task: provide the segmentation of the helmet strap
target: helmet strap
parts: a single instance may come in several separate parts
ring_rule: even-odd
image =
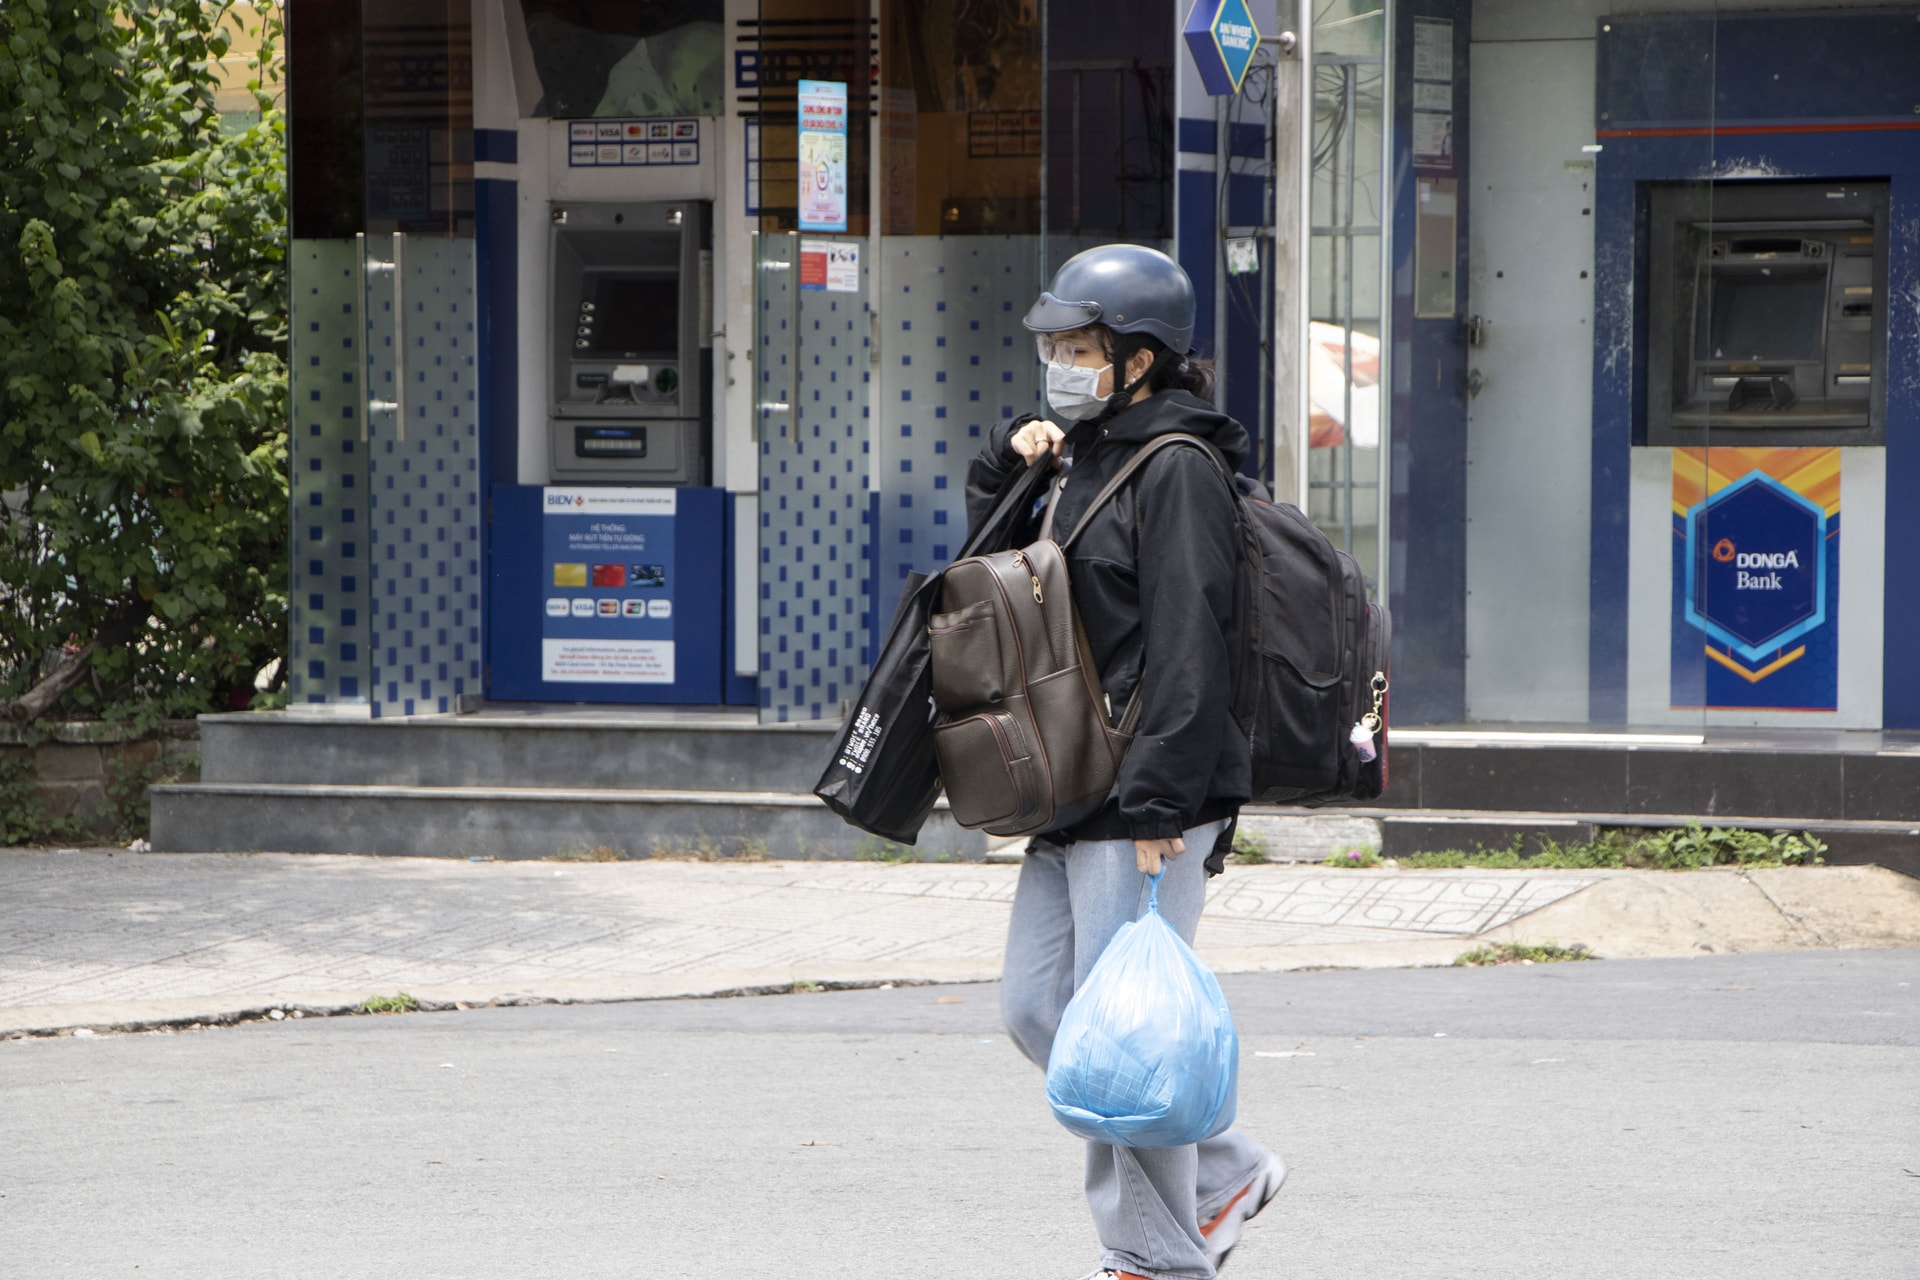
[[[1121,412],[1132,403],[1134,396],[1140,388],[1148,384],[1161,369],[1177,361],[1183,361],[1184,357],[1177,354],[1170,348],[1164,348],[1151,362],[1138,379],[1117,390],[1109,397],[1106,407],[1095,420],[1104,421]]]

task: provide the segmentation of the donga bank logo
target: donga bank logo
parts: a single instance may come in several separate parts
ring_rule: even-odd
[[[1823,507],[1760,471],[1747,474],[1690,509],[1686,518],[1687,565],[1685,591],[1685,620],[1749,661],[1759,660],[1827,623],[1827,514]]]

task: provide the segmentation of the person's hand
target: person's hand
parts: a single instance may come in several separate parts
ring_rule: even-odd
[[[1135,840],[1137,867],[1142,874],[1157,875],[1162,871],[1163,859],[1170,861],[1182,855],[1186,849],[1183,837]]]
[[[1010,442],[1015,451],[1030,467],[1050,453],[1056,465],[1064,450],[1065,432],[1054,423],[1046,420],[1034,420],[1020,427],[1012,436]]]

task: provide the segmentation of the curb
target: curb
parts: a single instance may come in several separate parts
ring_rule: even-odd
[[[406,990],[424,1013],[480,1008],[609,1003],[783,995],[810,990],[847,990],[994,982],[1000,978],[1000,956],[955,960],[897,961],[885,964],[815,963],[768,969],[656,974],[495,987],[477,984],[419,986]],[[347,991],[278,993],[0,1008],[0,1040],[68,1036],[80,1031],[100,1035],[231,1025],[272,1019],[276,1012],[290,1018],[365,1016],[361,1006],[370,999],[394,996],[394,989],[365,989]],[[1325,970],[1445,966],[1474,943],[1471,938],[1352,944],[1312,944],[1284,947],[1201,948],[1199,954],[1219,975]]]

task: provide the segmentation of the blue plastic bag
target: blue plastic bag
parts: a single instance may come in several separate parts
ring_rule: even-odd
[[[1233,1123],[1237,1107],[1238,1042],[1233,1020],[1216,978],[1158,912],[1156,875],[1147,910],[1140,919],[1121,926],[1066,1009],[1052,1045],[1047,1074],[1047,1097],[1057,1119],[1077,1136],[1112,1145],[1145,1148],[1179,1147],[1222,1132]]]

